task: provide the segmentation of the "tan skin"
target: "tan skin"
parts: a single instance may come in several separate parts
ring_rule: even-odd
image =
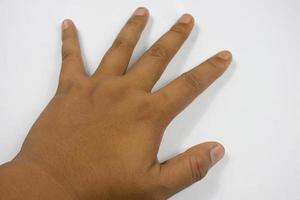
[[[0,199],[50,199],[82,199],[86,200],[113,199],[166,199],[204,177],[209,169],[224,156],[224,149],[222,145],[216,142],[208,142],[197,145],[167,161],[160,163],[157,158],[157,154],[164,131],[172,119],[224,72],[231,62],[231,54],[227,51],[223,51],[183,74],[164,87],[155,92],[151,92],[152,88],[160,77],[169,62],[187,38],[193,27],[194,21],[191,15],[185,14],[157,41],[127,70],[130,57],[149,16],[147,9],[139,7],[122,29],[111,47],[104,56],[96,72],[90,76],[86,72],[82,61],[79,43],[75,26],[71,20],[64,20],[62,27],[62,66],[58,88],[56,94],[39,117],[31,129],[19,153],[12,161],[0,166]]]

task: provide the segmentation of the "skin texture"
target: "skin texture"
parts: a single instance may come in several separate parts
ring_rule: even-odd
[[[104,56],[94,74],[88,75],[85,71],[81,56],[80,48],[75,25],[71,20],[65,20],[62,25],[62,65],[58,88],[56,94],[34,124],[25,140],[20,152],[12,161],[0,166],[0,199],[83,199],[87,200],[106,199],[166,199],[204,177],[209,169],[224,156],[224,149],[222,145],[216,142],[208,142],[197,145],[171,159],[161,163],[157,160],[157,155],[163,134],[170,121],[225,71],[232,59],[230,52],[222,51],[199,65],[186,72],[156,92],[150,91],[160,77],[168,63],[175,54],[191,32],[194,22],[193,16],[185,14],[160,38],[127,70],[128,64],[133,50],[149,17],[148,9],[138,8],[122,29],[110,48]]]

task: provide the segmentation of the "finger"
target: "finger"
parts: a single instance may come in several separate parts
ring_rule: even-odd
[[[165,189],[165,196],[169,197],[196,182],[204,178],[210,168],[215,164],[223,157],[225,152],[224,148],[221,144],[214,142],[208,142],[193,147],[183,153],[178,155],[162,164],[161,165],[160,178],[160,182]]]
[[[172,28],[166,33],[156,42],[155,42],[151,48],[147,50],[143,56],[134,64],[127,74],[131,77],[134,83],[133,84],[142,89],[149,91],[160,77],[164,70],[166,66],[182,45],[190,33],[192,29],[194,22],[193,17],[188,14],[184,14]]]
[[[146,24],[147,20],[149,16],[148,9],[141,7],[136,9],[132,16],[125,25],[122,29],[113,43],[111,47],[106,53],[102,59],[96,72],[95,75],[103,74],[118,75],[125,73],[130,60],[130,58],[144,28]]]
[[[68,19],[63,21],[62,26],[62,66],[61,73],[60,77],[62,81],[66,80],[70,80],[78,77],[85,76],[86,76],[86,74],[83,63],[81,55],[80,45],[79,42],[76,28],[74,24],[71,20]]]
[[[169,116],[169,120],[174,117],[190,103],[202,92],[220,76],[222,75],[227,68],[231,62],[232,58],[231,53],[227,51],[223,51],[210,58],[201,64],[189,71],[184,73],[176,79],[152,95],[159,99],[157,102],[162,102],[161,108],[162,108],[164,113]]]

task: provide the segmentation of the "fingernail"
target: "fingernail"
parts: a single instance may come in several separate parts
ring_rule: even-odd
[[[225,153],[225,151],[224,147],[218,144],[219,145],[217,145],[212,149],[210,151],[210,155],[212,163],[212,165],[216,164],[219,160],[221,160]]]
[[[232,56],[230,52],[228,51],[223,51],[219,53],[218,52],[217,56],[222,59],[225,60],[229,60],[231,57]]]
[[[143,16],[147,14],[147,9],[143,7],[141,7],[137,8],[134,12],[133,15],[139,16]]]
[[[189,24],[192,20],[192,16],[189,14],[184,14],[179,18],[178,22],[180,23]]]
[[[67,19],[63,21],[62,24],[62,29],[64,30],[68,28],[69,26],[70,21],[71,20]]]

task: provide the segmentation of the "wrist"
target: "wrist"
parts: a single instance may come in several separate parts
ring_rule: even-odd
[[[4,164],[0,166],[0,199],[41,199],[45,200],[49,199],[63,199],[70,200],[77,199],[75,195],[64,185],[57,181],[52,175],[48,173],[39,166],[31,162],[25,160],[19,159],[14,159],[14,160]]]

